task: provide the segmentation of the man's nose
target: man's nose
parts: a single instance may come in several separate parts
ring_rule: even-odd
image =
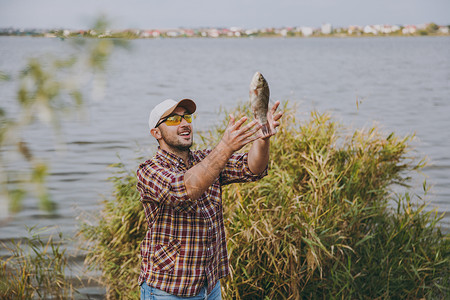
[[[185,118],[183,117],[182,116],[180,126],[185,126],[190,124],[191,123],[187,122]]]

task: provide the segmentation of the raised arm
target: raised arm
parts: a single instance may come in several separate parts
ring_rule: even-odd
[[[190,199],[197,199],[212,185],[224,168],[227,162],[233,153],[239,150],[245,145],[254,141],[259,138],[255,133],[262,127],[255,120],[242,127],[247,118],[246,116],[236,122],[233,116],[230,115],[230,121],[220,142],[202,161],[188,170],[185,174],[185,183],[186,191]]]
[[[261,138],[256,140],[252,145],[248,155],[248,164],[251,171],[255,174],[259,174],[265,170],[269,161],[270,137],[276,134],[276,128],[281,124],[277,121],[282,117],[282,112],[275,114],[276,111],[280,103],[278,100],[268,112],[267,115],[268,122],[270,126],[270,134]]]

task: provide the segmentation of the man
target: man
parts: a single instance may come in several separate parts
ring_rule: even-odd
[[[261,124],[254,120],[245,125],[246,116],[237,121],[230,114],[230,121],[218,145],[212,150],[190,151],[193,140],[192,115],[196,109],[195,103],[189,99],[184,99],[178,102],[169,99],[160,103],[151,111],[149,119],[150,134],[159,142],[157,154],[151,159],[141,164],[137,171],[138,187],[148,223],[148,231],[141,245],[141,270],[139,281],[141,288],[141,299],[158,299],[158,295],[165,299],[178,299],[178,297],[193,297],[187,299],[221,299],[220,278],[227,276],[229,273],[221,198],[221,186],[235,182],[245,182],[257,180],[266,175],[269,158],[270,136],[276,132],[282,113],[274,115],[279,103],[278,101],[267,114],[271,130],[269,135],[261,136],[260,130]],[[248,153],[235,153],[245,145],[253,142]]]

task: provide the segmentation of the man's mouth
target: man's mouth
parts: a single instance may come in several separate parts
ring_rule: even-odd
[[[190,131],[185,131],[183,132],[182,132],[178,135],[183,136],[189,136],[190,135]]]

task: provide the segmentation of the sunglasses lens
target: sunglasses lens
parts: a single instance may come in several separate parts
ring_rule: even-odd
[[[181,120],[182,116],[177,115],[173,115],[175,116],[172,116],[166,119],[165,123],[169,126],[172,126],[177,125],[181,123]]]
[[[188,114],[183,116],[185,120],[189,123],[193,122],[192,121],[192,115]]]
[[[188,114],[183,116],[178,115],[174,115],[165,119],[163,122],[167,125],[170,126],[175,126],[180,124],[183,117],[188,123],[191,123],[192,121],[192,115]]]

